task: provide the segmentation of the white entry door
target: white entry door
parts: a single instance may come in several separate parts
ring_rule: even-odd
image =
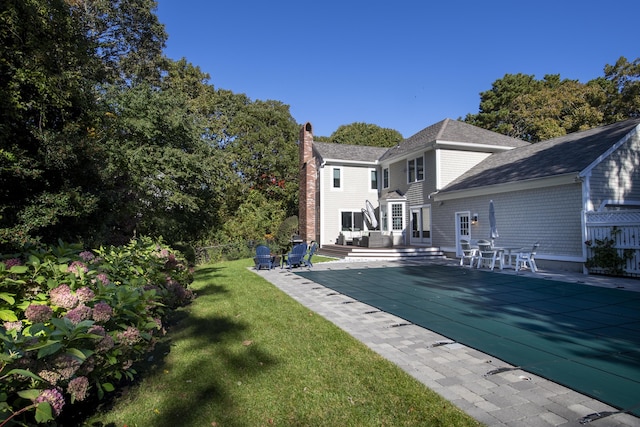
[[[458,212],[454,215],[456,215],[456,252],[458,256],[462,255],[460,244],[460,240],[466,240],[470,241],[471,239],[470,230],[471,232],[470,221],[470,212]]]

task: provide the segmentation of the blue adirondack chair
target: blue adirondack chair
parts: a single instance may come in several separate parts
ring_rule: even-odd
[[[303,242],[298,244],[294,246],[292,250],[287,254],[286,259],[287,269],[294,267],[300,266],[304,264],[304,258],[307,252],[307,244]]]
[[[314,242],[309,246],[309,251],[304,260],[304,265],[308,267],[313,267],[312,260],[312,258],[316,251],[318,246],[316,242]]]
[[[267,246],[263,245],[258,245],[256,248],[256,257],[254,258],[256,267],[257,271],[264,267],[264,268],[270,269],[274,268],[271,255],[271,251]]]

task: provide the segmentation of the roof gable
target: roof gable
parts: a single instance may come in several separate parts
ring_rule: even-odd
[[[402,141],[397,147],[390,149],[381,157],[381,161],[398,156],[402,156],[423,148],[433,145],[440,141],[465,143],[486,146],[509,148],[513,148],[531,145],[527,142],[462,122],[455,120],[448,119],[448,118],[426,128],[412,136]]]
[[[632,119],[613,124],[571,134],[500,153],[493,154],[442,189],[439,193],[444,193],[488,186],[556,176],[573,173],[577,175],[590,165],[616,143],[640,124],[640,119]]]

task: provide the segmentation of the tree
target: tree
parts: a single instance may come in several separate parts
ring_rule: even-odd
[[[615,89],[614,95],[610,104],[610,110],[608,113],[612,122],[625,118],[640,117],[640,58],[636,58],[634,61],[630,62],[624,57],[620,57],[614,65],[607,64],[604,69],[605,77],[612,84]]]
[[[376,125],[359,122],[356,122],[349,125],[341,125],[329,138],[330,142],[342,144],[375,146],[382,147],[392,147],[397,145],[403,140],[402,136],[398,131],[386,128],[382,128]]]
[[[609,65],[605,66],[605,76],[594,79],[586,83],[581,83],[575,80],[562,80],[559,75],[545,75],[543,80],[536,80],[534,76],[521,74],[507,75],[493,83],[491,90],[481,93],[480,111],[476,114],[468,114],[465,119],[467,123],[532,142],[548,139],[569,133],[640,116],[640,59],[630,62],[622,56],[613,66]]]

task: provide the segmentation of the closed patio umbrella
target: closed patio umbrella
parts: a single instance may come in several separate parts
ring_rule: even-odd
[[[490,200],[489,210],[490,236],[490,238],[493,245],[494,238],[495,239],[499,237],[499,236],[496,223],[495,212],[494,204],[493,200]]]

